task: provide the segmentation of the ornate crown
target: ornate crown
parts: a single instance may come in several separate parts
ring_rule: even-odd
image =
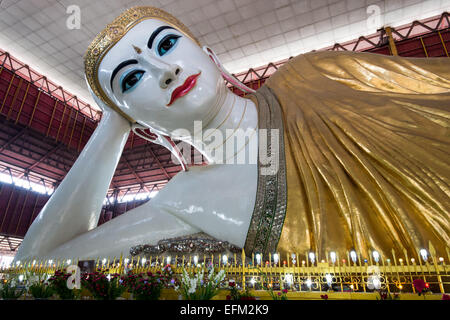
[[[106,54],[130,29],[143,20],[148,19],[157,19],[163,21],[179,30],[198,44],[200,45],[199,41],[194,37],[186,26],[172,15],[161,9],[153,7],[134,7],[127,10],[120,15],[109,24],[107,25],[105,29],[98,34],[89,46],[84,56],[85,70],[85,75],[89,85],[95,95],[101,99],[106,104],[130,121],[134,123],[134,119],[127,115],[109,99],[102,89],[98,80],[98,68],[103,58]]]

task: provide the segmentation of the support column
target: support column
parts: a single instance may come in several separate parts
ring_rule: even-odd
[[[385,27],[385,31],[388,38],[389,43],[389,47],[391,51],[392,55],[397,56],[398,56],[398,52],[396,47],[395,42],[392,35],[392,31],[391,27]]]

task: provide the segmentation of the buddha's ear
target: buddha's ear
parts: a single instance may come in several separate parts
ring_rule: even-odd
[[[256,91],[248,87],[241,82],[232,75],[224,68],[219,59],[212,49],[207,46],[203,46],[203,50],[213,61],[216,65],[220,71],[224,79],[244,92],[249,93],[253,93]]]

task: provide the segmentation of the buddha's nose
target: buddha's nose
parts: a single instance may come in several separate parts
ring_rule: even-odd
[[[177,80],[179,76],[182,71],[181,67],[175,64],[171,65],[163,71],[163,72],[160,79],[160,87],[164,89],[165,89],[173,82]]]

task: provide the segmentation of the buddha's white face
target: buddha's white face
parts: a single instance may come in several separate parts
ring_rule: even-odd
[[[134,26],[104,57],[99,67],[99,81],[104,91],[117,106],[124,112],[139,123],[150,127],[163,134],[169,135],[176,129],[192,127],[194,121],[204,121],[210,117],[213,107],[218,101],[219,89],[223,82],[220,72],[208,56],[195,42],[176,29],[159,20],[153,19],[147,19]]]

